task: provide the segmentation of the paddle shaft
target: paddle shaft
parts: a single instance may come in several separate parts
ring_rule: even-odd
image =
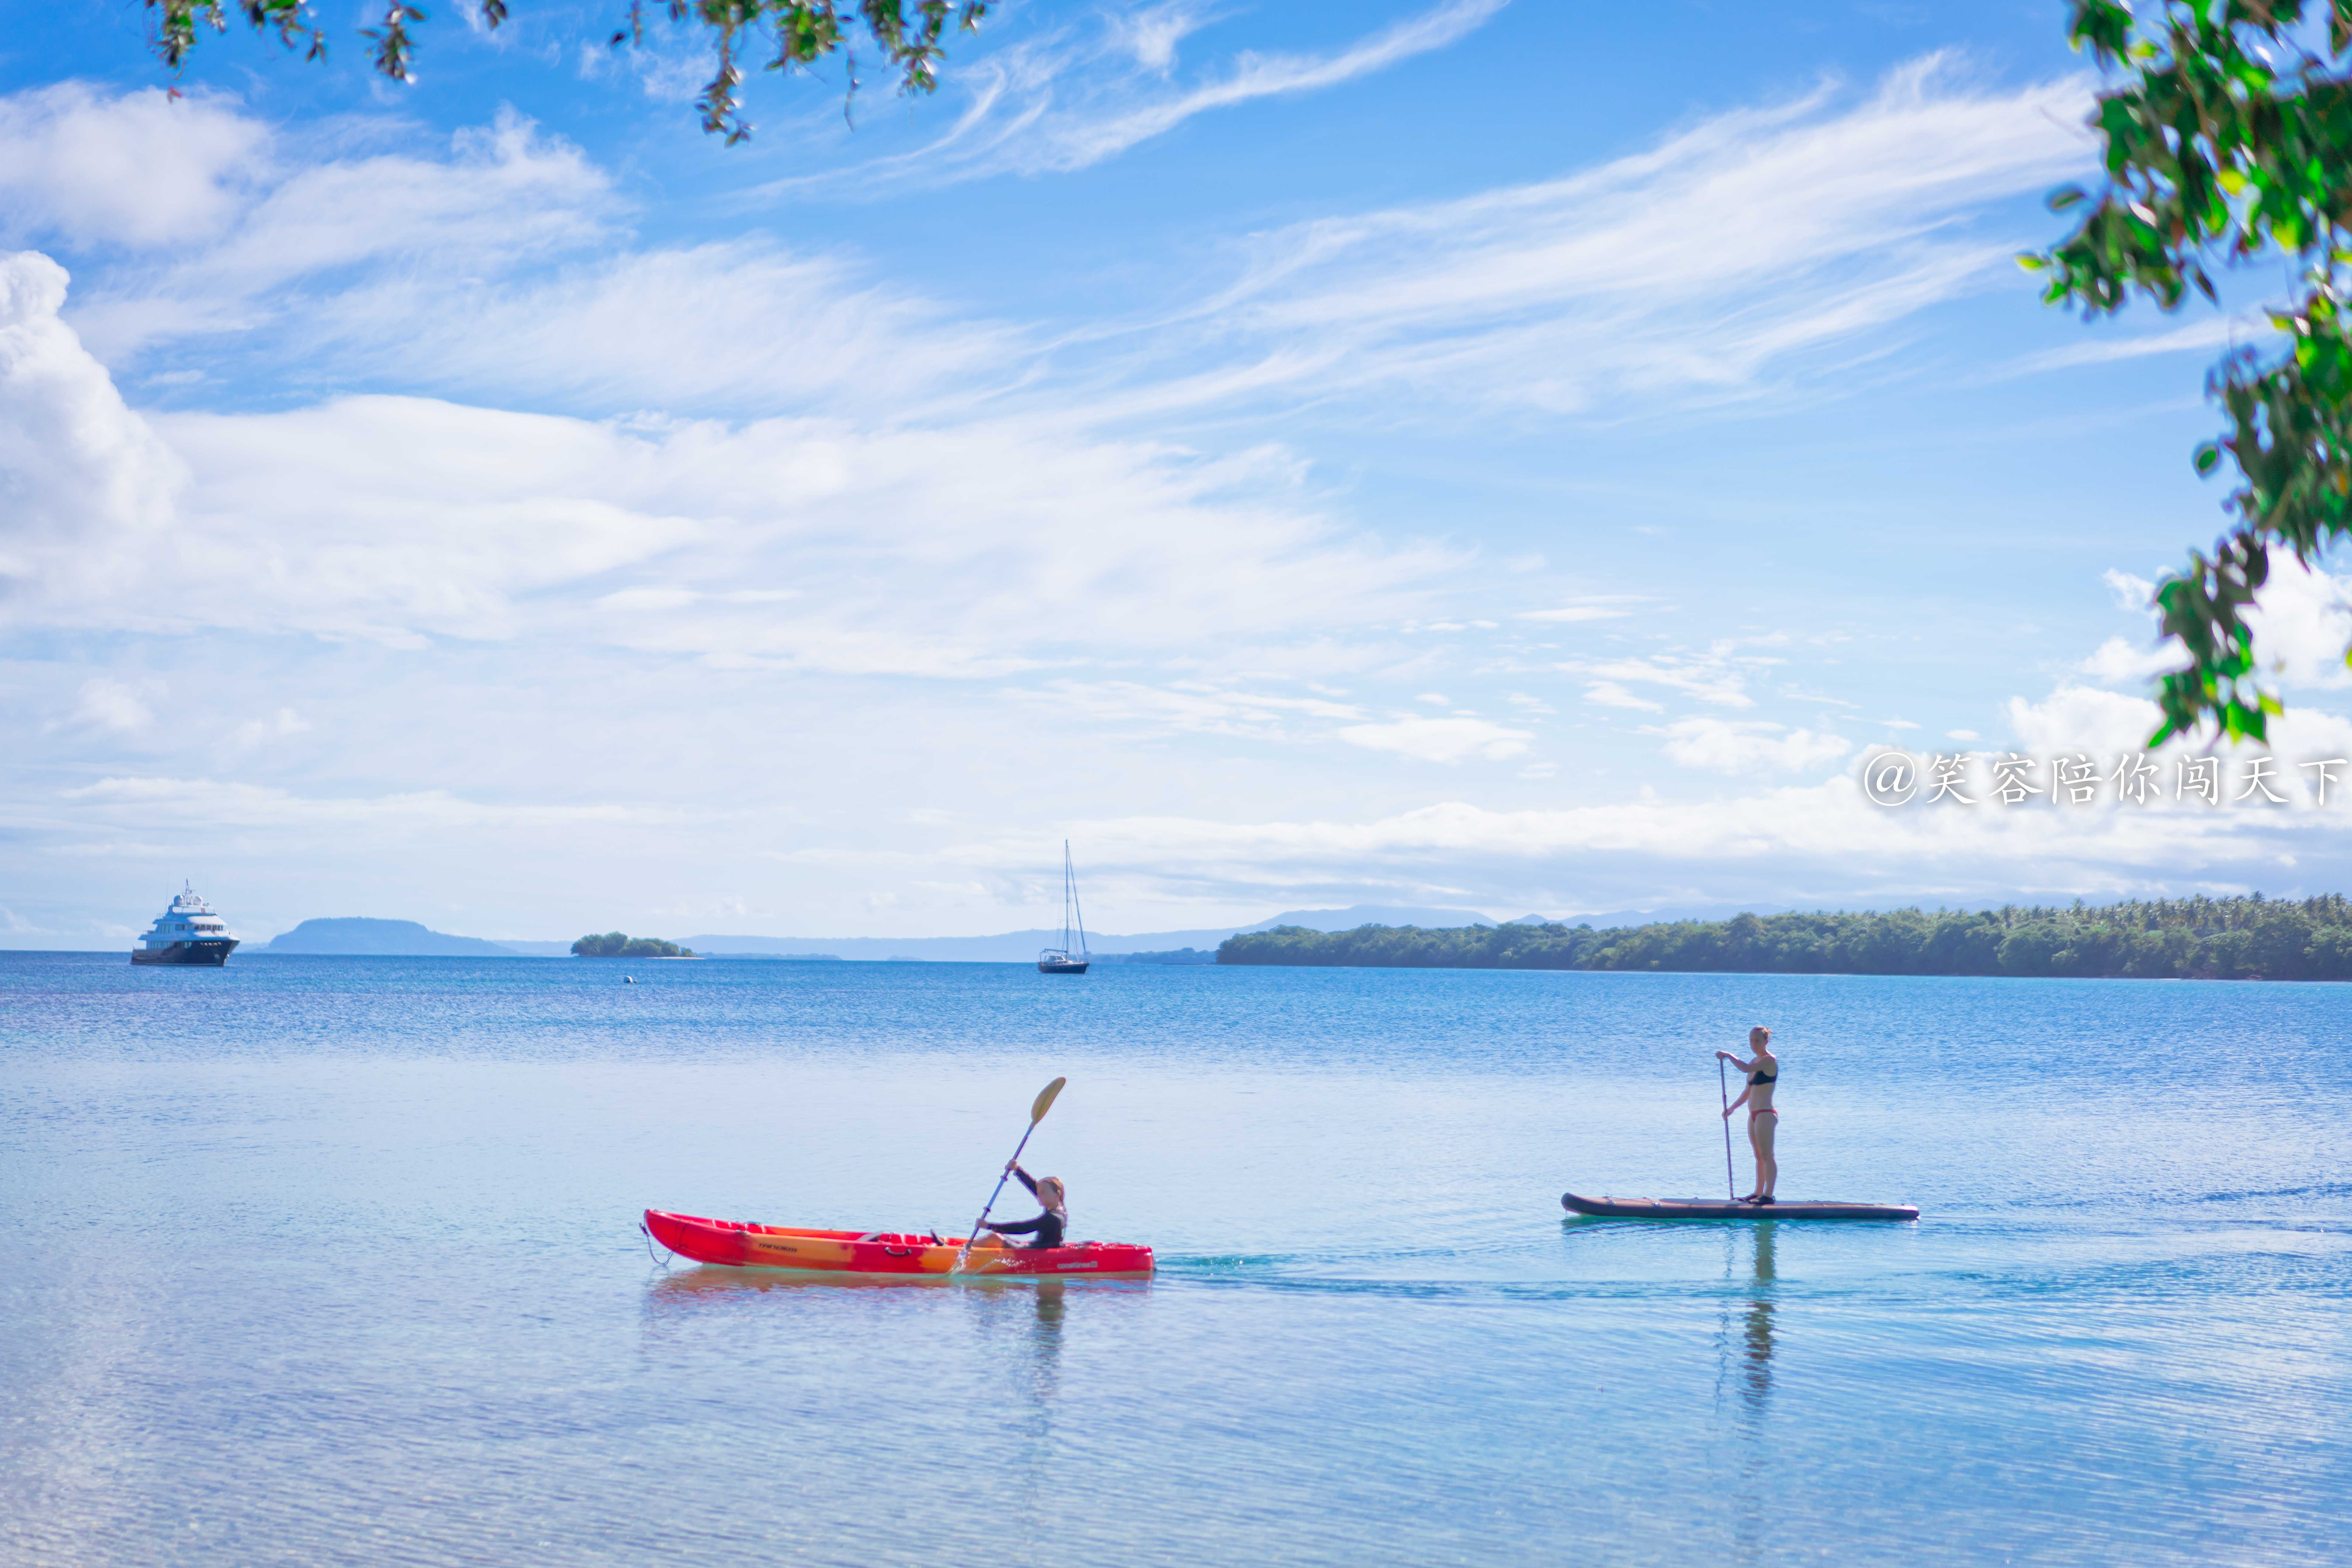
[[[999,1180],[967,1239],[966,1252],[971,1243],[977,1239],[993,1205],[1010,1174],[1010,1165],[1017,1165],[1029,1136],[1034,1132],[1036,1123],[1033,1121],[1023,1136],[1006,1171],[1000,1173]]]
[[[1727,1168],[1727,1196],[1736,1201],[1736,1179],[1733,1173],[1733,1162],[1728,1121],[1727,1082],[1722,1059],[1718,1055],[1719,1100],[1721,1103]]]
[[[961,1270],[988,1218],[997,1196],[1001,1195],[1004,1182],[1017,1165],[1028,1140],[1066,1084],[1066,1079],[1056,1077],[1039,1094],[1033,1102],[1030,1122],[1004,1171],[1001,1173],[997,1184],[958,1255],[955,1270]]]

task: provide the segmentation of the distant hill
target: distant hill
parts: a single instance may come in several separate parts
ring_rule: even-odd
[[[910,959],[935,962],[1033,962],[1041,949],[1062,945],[1059,927],[971,937],[908,938],[774,937],[750,935],[698,934],[680,940],[705,956],[824,952],[846,960]],[[1459,928],[1471,923],[1494,924],[1492,918],[1475,910],[1360,905],[1340,910],[1295,910],[1244,926],[1226,926],[1124,935],[1090,931],[1087,948],[1099,956],[1138,952],[1163,952],[1189,948],[1213,950],[1228,936],[1285,925],[1340,931],[1370,923]],[[511,945],[523,952],[539,952],[539,944],[516,942]]]
[[[307,919],[291,931],[278,935],[258,951],[276,953],[361,955],[519,957],[513,949],[493,942],[435,931],[415,921],[359,917]]]

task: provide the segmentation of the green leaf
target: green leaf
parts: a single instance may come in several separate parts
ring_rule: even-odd
[[[2220,464],[2222,451],[2217,443],[2208,442],[2201,445],[2196,449],[2193,459],[2196,472],[2201,477],[2210,476]]]

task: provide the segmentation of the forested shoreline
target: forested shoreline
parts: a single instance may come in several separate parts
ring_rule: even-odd
[[[1216,953],[1220,964],[1819,973],[2306,980],[2352,980],[2352,901],[2335,894],[2302,900],[2269,900],[2257,894],[2247,898],[2169,900],[2072,908],[2013,907],[1980,911],[1921,910],[1741,915],[1721,921],[1681,921],[1603,930],[1557,923],[1437,929],[1371,926],[1330,934],[1290,926],[1227,938]]]

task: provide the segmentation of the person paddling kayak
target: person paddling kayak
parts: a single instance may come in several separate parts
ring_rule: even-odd
[[[1770,1030],[1759,1026],[1750,1030],[1749,1044],[1754,1060],[1743,1061],[1733,1053],[1718,1050],[1715,1056],[1732,1064],[1748,1076],[1743,1093],[1722,1112],[1727,1119],[1743,1104],[1749,1106],[1748,1131],[1755,1159],[1757,1175],[1755,1190],[1739,1201],[1765,1205],[1775,1203],[1774,1190],[1777,1181],[1777,1161],[1774,1150],[1779,1117],[1772,1100],[1780,1065],[1769,1047]]]
[[[1033,1178],[1015,1161],[1008,1162],[1006,1171],[1016,1177],[1040,1202],[1044,1211],[1033,1220],[992,1226],[989,1235],[1000,1245],[1033,1250],[1062,1247],[1067,1223],[1066,1193],[1063,1183],[1056,1177]],[[1018,1245],[1006,1238],[1015,1235],[1034,1235],[1035,1241]]]

